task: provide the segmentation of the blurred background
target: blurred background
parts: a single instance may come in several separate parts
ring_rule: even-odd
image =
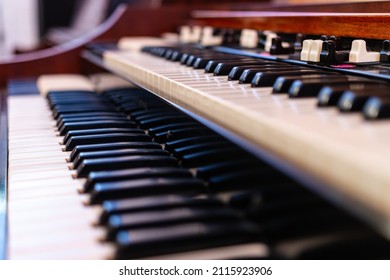
[[[0,60],[11,57],[16,54],[44,48],[63,43],[75,38],[79,37],[93,29],[109,16],[111,15],[117,6],[124,3],[134,6],[153,7],[157,8],[163,5],[185,5],[220,4],[225,2],[242,3],[240,2],[273,3],[288,3],[292,4],[303,3],[340,2],[357,1],[354,0],[270,0],[171,0],[0,0]]]
[[[112,13],[118,5],[125,3],[131,5],[142,6],[157,7],[161,4],[161,0],[54,0],[0,0],[0,58],[8,58],[16,54],[30,51],[65,42],[78,37],[93,29]]]

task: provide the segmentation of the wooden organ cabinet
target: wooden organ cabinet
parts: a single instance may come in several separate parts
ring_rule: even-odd
[[[367,259],[390,258],[390,40],[390,2],[381,2],[288,6],[246,3],[201,7],[166,6],[159,9],[129,8],[122,6],[103,24],[80,39],[0,63],[0,83],[2,87],[0,125],[0,256],[9,259],[331,259]]]

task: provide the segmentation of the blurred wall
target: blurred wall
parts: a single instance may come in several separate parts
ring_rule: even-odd
[[[0,0],[0,53],[1,57],[7,57],[11,55],[14,49],[25,50],[35,49],[40,43],[39,10],[38,0]]]

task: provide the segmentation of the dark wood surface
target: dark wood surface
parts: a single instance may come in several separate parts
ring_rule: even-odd
[[[293,12],[273,12],[269,11],[265,12],[233,11],[194,11],[193,16],[204,24],[216,27],[239,28],[248,28],[260,30],[271,30],[276,32],[297,33],[301,33],[317,35],[329,35],[349,37],[379,39],[390,39],[390,13],[323,13]]]

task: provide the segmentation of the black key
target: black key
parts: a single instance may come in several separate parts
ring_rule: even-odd
[[[333,85],[351,83],[364,82],[365,80],[361,78],[337,75],[335,76],[331,76],[317,79],[297,80],[293,82],[288,92],[290,97],[294,98],[305,97],[316,97],[323,86],[328,85]]]
[[[126,102],[122,102],[117,106],[121,109],[120,110],[128,114],[132,114],[135,112],[141,111],[145,111],[146,108],[159,108],[166,105],[161,101],[151,100],[138,100],[136,101]]]
[[[76,136],[71,138],[67,143],[65,147],[65,151],[70,151],[76,146],[80,145],[99,144],[114,142],[121,142],[125,141],[134,142],[142,142],[140,141],[150,142],[150,137],[146,135],[141,134],[125,133],[110,133],[108,134],[101,134],[86,136]]]
[[[163,108],[154,108],[140,111],[136,112],[135,112],[130,116],[133,118],[137,118],[137,117],[152,113],[160,113],[169,112],[174,111],[172,112],[177,112],[177,110],[173,108],[166,106],[161,107]]]
[[[340,98],[344,91],[348,90],[352,90],[353,91],[371,87],[375,84],[378,84],[378,82],[370,81],[372,82],[369,81],[362,83],[356,83],[346,84],[336,85],[324,86],[319,92],[317,97],[318,101],[317,105],[320,107],[331,106],[336,106]]]
[[[192,145],[196,144],[214,142],[220,141],[224,138],[218,135],[208,135],[206,136],[196,136],[183,139],[179,140],[172,141],[165,143],[164,148],[170,152],[173,152],[175,149],[188,146],[188,145]]]
[[[187,64],[187,61],[192,54],[190,53],[183,53],[180,59],[180,63],[183,64]]]
[[[223,63],[227,65],[227,63],[230,63],[232,66],[247,65],[258,62],[256,60],[248,58],[243,58],[241,59],[223,60],[218,60],[220,59],[214,60],[210,60],[207,64],[205,68],[205,73],[214,73],[215,70],[218,65],[222,63],[223,65]]]
[[[283,65],[285,66],[269,67],[262,69],[245,69],[239,79],[239,83],[251,83],[257,73],[264,73],[271,72],[271,73],[287,71],[297,71],[303,68],[300,68],[302,67]]]
[[[82,152],[104,151],[122,149],[156,149],[158,150],[162,148],[159,144],[151,142],[114,142],[110,143],[98,144],[84,145],[80,145],[75,147],[72,151],[69,158],[69,161],[74,161],[77,156]]]
[[[371,97],[366,103],[363,109],[364,117],[369,120],[378,119],[383,119],[390,118],[390,98],[388,97],[382,96],[380,97]]]
[[[209,142],[190,145],[183,147],[175,149],[172,155],[179,159],[185,155],[187,154],[191,154],[204,151],[204,150],[208,150],[216,148],[229,147],[233,147],[234,145],[228,141],[219,141],[215,142]]]
[[[97,112],[103,113],[108,112],[114,112],[116,108],[104,106],[98,107],[76,107],[72,106],[68,108],[64,108],[57,110],[53,111],[53,117],[56,119],[65,114],[68,114],[72,113],[72,114],[76,113],[89,112],[89,113],[94,112],[96,113]]]
[[[174,61],[180,61],[182,57],[183,53],[182,52],[177,50],[178,51],[173,51],[171,57],[170,56],[169,60]]]
[[[387,86],[382,87],[377,85],[373,85],[372,87],[367,87],[363,89],[349,90],[345,91],[340,98],[338,103],[338,107],[341,112],[351,112],[358,111],[362,110],[366,102],[370,97],[374,96],[381,97],[381,96],[388,97],[390,94],[390,87],[385,87]]]
[[[348,88],[348,85],[333,85],[331,86],[326,86],[322,87],[318,93],[317,98],[317,106],[321,107],[336,106],[342,94],[346,89],[347,86]]]
[[[72,105],[56,106],[53,110],[53,116],[56,120],[60,115],[65,114],[75,113],[88,112],[111,112],[115,111],[115,107],[111,105],[112,106],[105,104],[103,105],[89,105],[91,106],[85,105],[76,106]]]
[[[164,58],[169,59],[170,59],[172,55],[175,50],[173,49],[170,49],[166,50],[166,51],[164,55]]]
[[[146,95],[151,94],[147,91],[139,88],[131,87],[129,88],[120,88],[107,90],[102,92],[103,97],[104,96],[108,96],[109,98],[122,97],[126,97],[130,96],[133,97]]]
[[[171,194],[198,194],[204,192],[204,183],[200,180],[192,178],[172,178],[157,177],[153,178],[137,179],[115,182],[107,182],[95,184],[91,191],[90,202],[92,204],[102,203],[103,201],[117,199],[130,198],[154,195]]]
[[[300,69],[298,70],[289,71],[265,72],[260,72],[256,73],[251,82],[251,86],[254,87],[268,87],[273,86],[278,77],[284,76],[282,77],[289,76],[303,75],[314,74],[319,74],[319,70],[305,69]]]
[[[166,131],[184,128],[194,127],[195,128],[199,128],[204,127],[204,126],[197,122],[193,121],[188,121],[190,122],[178,123],[170,124],[154,127],[153,127],[148,130],[148,134],[152,136],[156,135],[158,133],[166,132]]]
[[[64,123],[85,122],[90,121],[108,121],[106,120],[113,121],[129,121],[129,119],[124,115],[117,114],[117,115],[104,116],[100,115],[91,116],[85,117],[69,117],[59,118],[57,121],[57,127],[59,131],[63,127]]]
[[[168,141],[172,141],[180,139],[187,138],[193,135],[209,135],[211,131],[207,128],[203,127],[186,127],[188,128],[183,128],[175,129],[157,133],[153,136],[154,141],[161,143],[164,143]]]
[[[73,107],[76,108],[84,107],[89,108],[95,108],[95,107],[99,108],[104,107],[111,108],[114,106],[110,103],[105,101],[100,100],[82,99],[77,99],[73,100],[73,98],[71,101],[65,102],[60,101],[53,104],[53,108],[50,108],[54,111],[62,109],[69,109]]]
[[[289,89],[294,81],[299,80],[314,79],[319,78],[317,79],[326,78],[330,76],[329,74],[304,74],[302,75],[290,76],[286,76],[278,77],[275,82],[273,86],[273,92],[274,94],[279,93],[288,93]]]
[[[120,170],[108,171],[93,172],[89,173],[88,178],[83,187],[83,191],[86,192],[90,191],[96,183],[107,182],[111,182],[125,180],[146,178],[157,177],[164,177],[168,178],[172,177],[177,178],[193,178],[192,174],[186,169],[179,168],[175,167],[157,167],[151,168],[148,167],[144,168],[137,168]]]
[[[129,120],[97,120],[95,121],[90,121],[65,123],[61,129],[60,130],[60,135],[65,135],[68,131],[83,130],[95,129],[104,128],[136,128],[136,124]]]
[[[52,109],[54,105],[63,102],[68,103],[66,102],[73,101],[80,101],[82,102],[86,100],[97,101],[106,101],[105,99],[99,96],[94,92],[90,92],[89,94],[85,94],[75,93],[76,94],[71,93],[61,94],[57,95],[57,94],[48,93],[47,100],[48,98],[49,105]]]
[[[91,118],[95,117],[98,118],[111,117],[115,118],[118,117],[122,117],[127,119],[126,115],[120,112],[114,111],[110,111],[112,112],[91,112],[77,113],[63,114],[58,118],[57,122],[58,124],[65,118],[75,119],[80,118]]]
[[[121,231],[117,234],[116,241],[118,248],[116,254],[116,258],[122,259],[139,258],[186,251],[203,249],[229,245],[240,244],[247,242],[252,242],[260,240],[261,236],[257,227],[251,223],[243,222],[237,223],[214,223],[210,224],[204,223],[195,223],[155,228]]]
[[[222,54],[213,52],[211,53],[205,53],[199,52],[201,53],[190,54],[185,63],[187,66],[191,66],[195,68],[196,69],[204,69],[208,62],[213,59],[220,59],[227,58]]]
[[[204,166],[199,167],[195,169],[196,176],[202,178],[207,179],[212,176],[222,175],[229,173],[233,171],[250,169],[256,167],[260,167],[266,170],[273,170],[270,166],[254,158],[246,158],[244,159],[232,159],[228,161],[216,163]]]
[[[82,90],[68,90],[70,91],[64,90],[60,90],[56,91],[49,91],[47,94],[47,98],[49,99],[57,97],[66,96],[76,96],[76,97],[81,95],[92,96],[96,96],[96,92],[92,91]]]
[[[233,68],[240,66],[254,66],[269,65],[270,63],[266,61],[258,60],[259,61],[253,60],[247,60],[249,61],[239,62],[240,63],[234,62],[224,62],[220,63],[215,67],[214,74],[215,76],[228,75],[230,75],[229,74]]]
[[[89,152],[85,152],[79,153],[79,154],[76,158],[73,163],[73,169],[77,169],[80,164],[81,164],[83,160],[92,159],[97,159],[108,158],[128,156],[146,156],[150,155],[161,156],[169,156],[168,152],[164,150],[150,149],[117,149],[119,150],[103,151]]]
[[[77,177],[86,177],[89,172],[101,171],[105,171],[125,169],[135,168],[152,167],[177,167],[178,165],[177,160],[171,157],[163,156],[127,156],[123,157],[118,157],[98,159],[92,159],[84,160],[77,170]]]
[[[132,115],[132,119],[139,123],[146,120],[158,118],[165,117],[175,117],[183,115],[182,113],[175,111],[164,111],[162,112],[154,112],[146,114],[144,114],[140,116],[134,117],[133,113]]]
[[[142,134],[143,135],[145,134],[143,130],[131,128],[102,128],[100,129],[93,129],[79,130],[69,131],[65,136],[63,142],[66,146],[66,144],[72,137],[87,135],[91,135],[89,136],[100,134],[122,133]]]
[[[107,223],[109,217],[112,215],[124,213],[131,213],[143,211],[151,211],[163,209],[169,209],[181,207],[202,208],[211,210],[215,207],[222,207],[223,203],[219,200],[214,198],[196,198],[174,195],[166,195],[164,196],[157,196],[128,199],[115,200],[103,202],[102,206],[103,210],[99,220],[99,224],[103,225]]]
[[[182,224],[194,222],[208,222],[216,221],[220,222],[227,221],[232,222],[236,220],[237,221],[240,216],[234,211],[224,207],[216,208],[211,211],[207,209],[183,207],[181,208],[167,209],[163,210],[121,214],[113,215],[109,218],[107,225],[108,232],[107,233],[107,240],[114,240],[118,232],[122,230],[127,230],[141,228],[145,229],[145,228],[165,226]]]
[[[290,182],[278,184],[260,184],[255,188],[244,189],[243,191],[236,190],[230,197],[228,204],[229,206],[240,209],[242,211],[249,217],[248,209],[250,211],[257,209],[258,205],[262,205],[269,202],[282,200],[295,199],[301,197],[314,196],[314,194],[310,192],[306,189],[301,186],[294,183],[290,181]],[[256,220],[256,217],[253,219]]]
[[[49,92],[47,96],[48,99],[51,100],[59,100],[66,99],[64,100],[71,99],[82,99],[84,98],[94,99],[102,98],[95,92],[91,91],[87,92],[89,91],[80,92],[82,91],[76,92],[63,92],[59,91],[57,92]]]
[[[149,128],[163,125],[173,123],[189,122],[187,121],[192,119],[188,116],[184,115],[179,115],[177,116],[164,116],[150,119],[144,120],[139,123],[140,127],[144,129],[149,129]]]
[[[213,163],[230,159],[236,157],[244,157],[249,155],[243,153],[240,149],[233,147],[226,148],[221,148],[208,150],[191,154],[186,154],[188,155],[183,156],[181,162],[183,166],[190,168]]]
[[[216,54],[218,55],[213,54],[208,56],[202,55],[201,57],[197,57],[195,56],[191,61],[191,57],[188,59],[186,64],[189,66],[191,66],[196,69],[204,69],[210,61],[212,61],[217,59],[221,62],[224,61],[237,59],[229,56],[230,55]]]
[[[288,184],[291,181],[285,177],[278,172],[267,169],[253,168],[248,168],[250,169],[242,170],[232,171],[226,174],[219,175],[208,178],[209,187],[212,192],[217,192],[229,190],[241,190],[245,188],[260,188],[263,186]]]
[[[233,69],[229,72],[228,79],[229,80],[239,80],[239,79],[244,71],[248,69],[258,69],[258,68],[262,69],[270,67],[275,67],[281,64],[273,62],[270,61],[265,64],[260,66],[258,65],[257,65],[237,66],[232,68]]]
[[[106,100],[102,100],[101,98],[97,97],[93,99],[89,98],[70,98],[58,100],[51,100],[52,105],[51,106],[52,110],[56,108],[74,106],[86,105],[89,106],[107,106],[105,105],[111,106],[111,104]]]

